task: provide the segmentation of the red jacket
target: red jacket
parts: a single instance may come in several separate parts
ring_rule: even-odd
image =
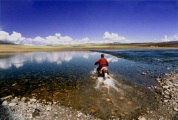
[[[102,67],[107,66],[108,66],[108,61],[104,58],[100,58],[96,63],[95,61],[95,65],[98,65]]]

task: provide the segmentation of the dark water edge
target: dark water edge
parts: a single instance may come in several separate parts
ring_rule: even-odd
[[[156,50],[152,49],[154,50],[97,50],[97,52],[108,54],[115,56],[119,58],[121,63],[117,68],[121,68],[116,71],[116,67],[115,67],[113,72],[125,78],[130,81],[138,84],[145,87],[148,87],[152,85],[156,85],[157,83],[156,79],[159,78],[164,78],[165,76],[165,74],[169,74],[172,72],[178,72],[178,50],[176,49]],[[126,61],[127,62],[122,62],[122,60]]]
[[[144,63],[152,65],[160,65],[165,64],[164,66],[170,67],[175,70],[176,69],[178,68],[178,50],[176,49],[155,49],[157,50],[151,49],[153,50],[98,50],[98,52],[101,52],[110,54],[119,58],[121,58],[125,59],[142,63]]]

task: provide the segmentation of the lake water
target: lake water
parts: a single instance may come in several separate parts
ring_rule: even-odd
[[[147,109],[155,109],[156,105],[153,93],[146,89],[148,86],[156,84],[155,77],[164,77],[163,73],[168,73],[176,69],[176,65],[170,65],[177,60],[176,51],[170,51],[172,54],[171,61],[166,59],[167,63],[162,61],[168,54],[163,54],[159,57],[151,56],[146,56],[156,51],[145,51],[147,52],[139,51],[117,51],[83,52],[78,52],[72,51],[70,52],[46,52],[26,53],[0,56],[0,98],[8,95],[12,95],[20,97],[34,97],[45,103],[48,102],[57,102],[67,107],[71,107],[87,114],[91,114],[97,117],[105,119],[121,116],[126,118],[136,116],[141,111],[143,112]],[[108,53],[105,56],[109,62],[110,78],[105,80],[101,78],[97,78],[95,72],[96,67],[94,64],[100,57],[101,52]],[[142,75],[143,71],[148,75]],[[149,58],[153,59],[151,62]]]
[[[141,85],[145,86],[149,86],[155,84],[156,84],[155,78],[164,77],[164,75],[165,73],[176,72],[178,71],[178,50],[171,49],[169,50],[118,50],[111,50],[99,51],[105,53],[110,54],[119,58],[122,58],[119,60],[119,64],[112,66],[111,68],[115,74],[118,74],[124,77],[128,80]],[[142,73],[146,73],[147,74],[143,77]]]

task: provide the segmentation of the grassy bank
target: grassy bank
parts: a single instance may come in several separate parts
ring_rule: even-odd
[[[76,50],[74,51],[80,50],[103,49],[177,49],[178,47],[178,43],[142,43],[138,44],[134,43],[135,44],[92,44],[74,45],[70,45],[52,46],[35,46],[17,45],[8,45],[0,44],[0,52],[1,54],[6,53],[12,53],[27,52],[44,51],[69,51]]]

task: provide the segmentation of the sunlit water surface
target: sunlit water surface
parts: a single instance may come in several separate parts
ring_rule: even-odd
[[[110,74],[109,78],[105,79],[97,77],[95,73],[96,66],[94,64],[100,57],[101,53],[97,52],[39,52],[35,53],[27,53],[11,55],[6,55],[0,56],[0,97],[11,95],[22,97],[34,97],[44,102],[57,102],[65,106],[74,108],[83,112],[87,114],[91,114],[97,117],[105,119],[118,117],[129,118],[133,118],[144,112],[148,109],[156,109],[156,104],[153,93],[146,89],[145,88],[156,83],[154,76],[158,75],[160,70],[166,72],[170,71],[167,66],[165,70],[157,65],[152,65],[138,61],[128,60],[120,58],[107,54],[105,56],[109,62],[109,66]],[[142,74],[143,71],[153,71],[150,75],[144,76]],[[134,83],[139,85],[132,84]]]

